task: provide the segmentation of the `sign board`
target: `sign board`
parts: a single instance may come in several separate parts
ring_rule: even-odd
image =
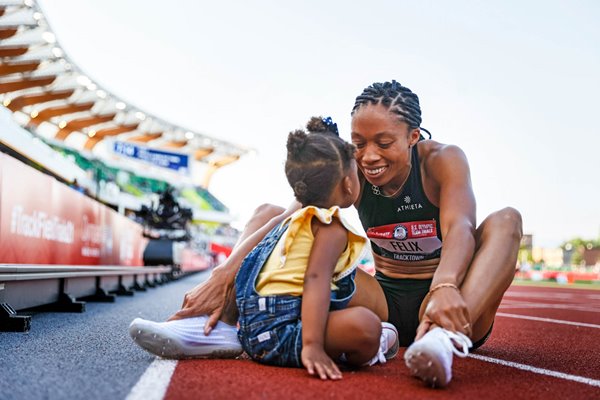
[[[113,149],[114,153],[148,163],[160,167],[174,170],[181,173],[187,174],[189,171],[189,156],[185,154],[154,149],[132,143],[117,141],[113,142]]]

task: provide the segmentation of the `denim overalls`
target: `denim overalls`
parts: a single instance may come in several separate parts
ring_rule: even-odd
[[[244,260],[237,274],[235,283],[236,291],[236,301],[239,311],[239,325],[238,336],[246,353],[253,359],[261,363],[281,366],[296,367],[302,367],[301,355],[302,345],[301,297],[289,295],[277,295],[261,296],[256,292],[255,283],[258,275],[277,243],[288,227],[288,223],[275,227],[250,253]],[[330,310],[337,310],[345,308],[355,292],[355,285],[354,280],[356,269],[350,274],[334,283],[339,289],[331,292]]]

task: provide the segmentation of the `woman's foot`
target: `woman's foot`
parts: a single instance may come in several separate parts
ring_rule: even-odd
[[[207,316],[196,317],[159,323],[137,318],[129,325],[129,333],[133,340],[142,348],[155,355],[165,358],[179,359],[192,358],[233,358],[239,356],[243,351],[237,335],[237,328],[219,321],[208,336],[204,335],[203,330],[208,317]]]
[[[436,327],[428,332],[420,339],[409,346],[404,355],[406,365],[410,369],[412,374],[425,382],[432,387],[444,387],[451,381],[452,375],[451,368],[452,370],[453,353],[460,357],[466,357],[472,344],[471,340],[465,334],[452,332],[439,327]]]

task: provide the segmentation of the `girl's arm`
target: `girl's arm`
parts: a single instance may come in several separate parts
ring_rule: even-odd
[[[322,379],[341,379],[341,373],[335,363],[325,352],[325,334],[329,311],[332,275],[340,256],[347,246],[347,230],[335,219],[331,224],[326,225],[313,218],[313,224],[314,242],[312,247],[304,280],[301,315],[302,321],[302,362],[311,375],[317,374]]]

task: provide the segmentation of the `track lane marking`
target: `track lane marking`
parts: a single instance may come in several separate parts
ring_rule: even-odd
[[[522,319],[538,321],[542,322],[546,322],[576,326],[593,328],[600,329],[600,325],[585,323],[575,322],[569,321],[538,317],[506,313],[499,312],[495,315],[504,317]]]
[[[591,386],[600,387],[600,380],[559,372],[531,366],[510,361],[474,354],[469,354],[469,357],[472,358],[483,361],[510,367],[526,371],[572,381],[589,385]]]
[[[513,292],[507,291],[504,295],[505,297],[516,298],[532,299],[533,298],[541,300],[577,300],[577,302],[588,299],[591,300],[596,300],[600,299],[600,295],[595,293],[591,294],[573,293],[559,293],[537,292]]]
[[[500,307],[501,309],[512,308],[519,308],[542,309],[547,309],[568,310],[584,312],[600,313],[600,308],[597,308],[588,306],[566,305],[544,304],[520,303],[502,303]]]
[[[127,400],[161,400],[164,398],[172,376],[177,364],[177,360],[172,360],[156,358],[146,370],[132,389],[126,399]]]

